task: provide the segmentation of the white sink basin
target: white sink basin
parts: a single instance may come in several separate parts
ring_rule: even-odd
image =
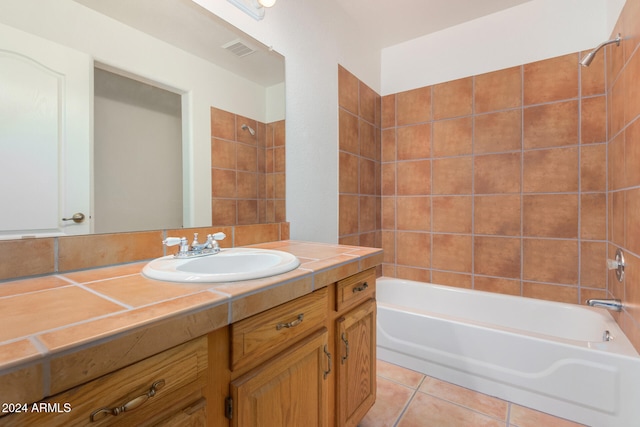
[[[247,280],[268,277],[284,273],[297,268],[300,264],[299,260],[293,255],[283,251],[253,248],[232,248],[222,250],[216,254],[184,259],[179,259],[172,256],[167,256],[153,260],[146,265],[142,272],[145,276],[154,279],[166,281],[205,283],[210,282],[214,283]]]

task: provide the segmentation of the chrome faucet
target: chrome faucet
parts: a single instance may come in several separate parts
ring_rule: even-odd
[[[618,312],[622,310],[622,304],[621,300],[617,299],[586,299],[586,304],[593,307],[599,307],[608,309],[614,311]]]
[[[173,256],[176,258],[189,258],[216,254],[221,251],[218,241],[222,240],[227,236],[222,232],[219,232],[207,235],[207,241],[201,244],[198,240],[198,233],[194,233],[194,238],[190,245],[185,237],[178,238],[176,237],[169,237],[162,241],[163,245],[170,246],[179,245],[179,251]]]

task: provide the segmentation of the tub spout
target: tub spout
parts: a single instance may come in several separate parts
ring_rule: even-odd
[[[614,311],[618,311],[618,312],[622,310],[622,305],[621,300],[617,299],[586,299],[586,304],[593,307],[599,307],[608,309]]]

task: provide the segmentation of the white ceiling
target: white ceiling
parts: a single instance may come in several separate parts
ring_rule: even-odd
[[[491,14],[525,3],[532,0],[335,0],[357,23],[359,27],[371,34],[374,38],[373,42],[380,48],[387,47]]]
[[[284,63],[283,58],[216,16],[203,9],[190,0],[74,0],[101,13],[196,55],[266,87],[284,81]],[[335,0],[354,21],[359,29],[369,35],[369,41],[376,47],[381,49],[518,5],[532,0]],[[220,47],[236,38],[258,49],[255,53],[242,58],[238,58]]]
[[[96,11],[182,49],[263,86],[268,87],[284,81],[284,58],[275,51],[270,51],[267,47],[216,16],[205,10],[190,0],[74,0]],[[226,44],[240,39],[246,45],[256,51],[248,56],[238,57],[221,47]]]

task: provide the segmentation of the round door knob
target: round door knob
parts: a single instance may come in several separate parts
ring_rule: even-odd
[[[72,221],[76,223],[82,223],[84,220],[85,219],[85,215],[82,213],[76,213],[70,218],[62,218],[62,221]]]

